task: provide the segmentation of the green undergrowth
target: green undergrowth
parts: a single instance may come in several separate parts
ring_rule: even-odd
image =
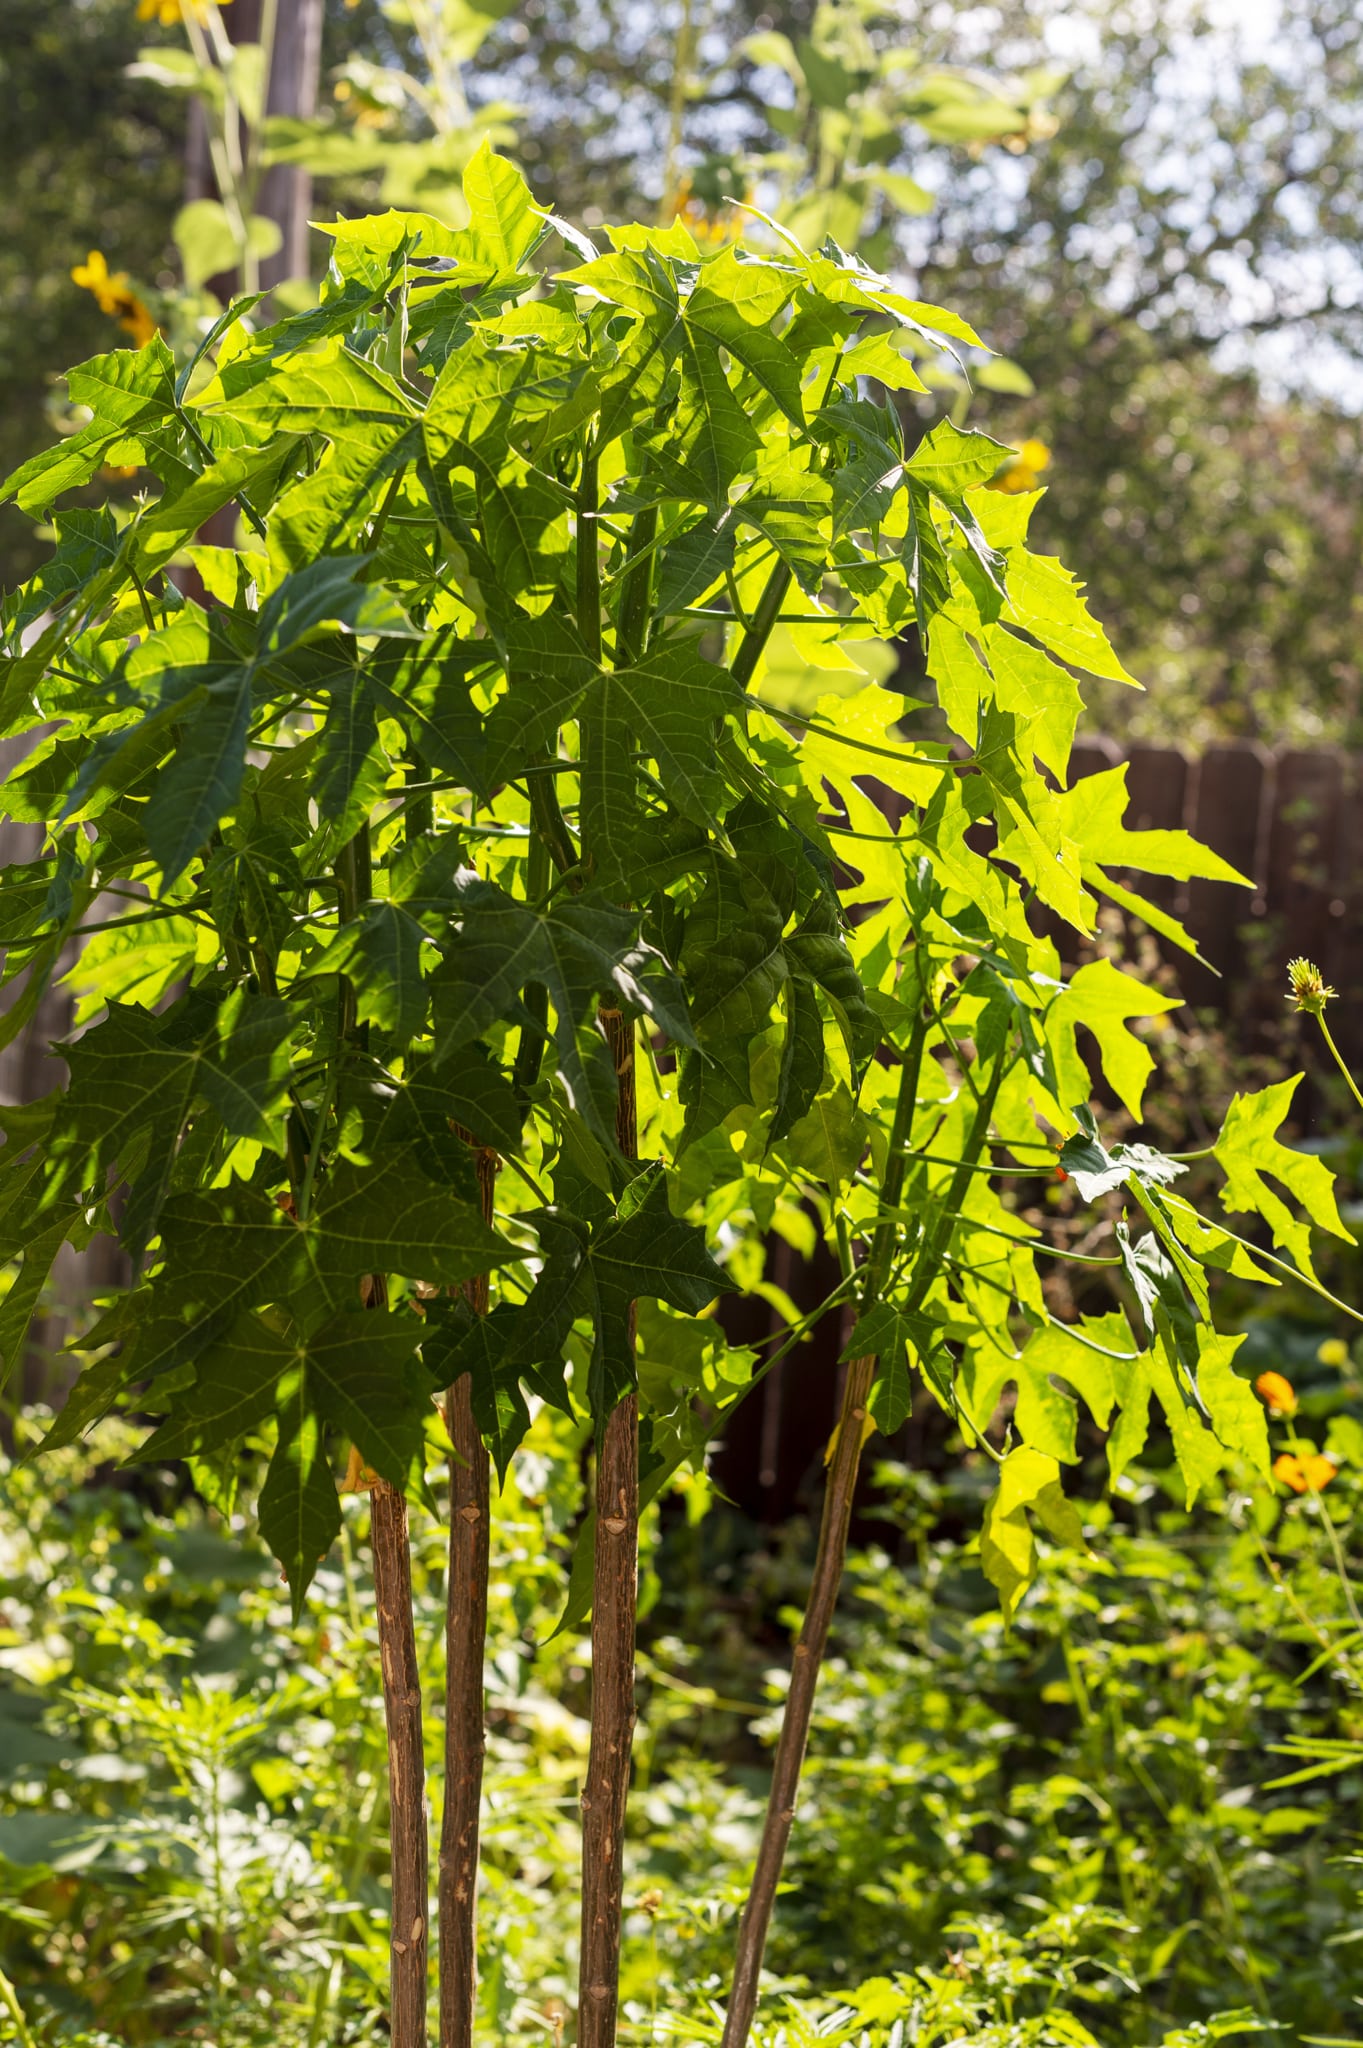
[[[965,1461],[946,1484],[884,1463],[822,1687],[804,1796],[771,1947],[762,2043],[866,2043],[868,2048],[1010,2048],[1046,2044],[1187,2048],[1272,2024],[1284,2044],[1357,2039],[1363,2004],[1359,1797],[1363,1789],[1363,1667],[1355,1597],[1337,1562],[1363,1547],[1363,1471],[1346,1463],[1327,1495],[1254,1504],[1232,1491],[1190,1518],[1154,1470],[1129,1473],[1115,1502],[1086,1509],[1090,1554],[1054,1553],[1009,1633],[958,1529],[976,1521],[966,1494],[987,1481]],[[127,1425],[106,1422],[87,1446],[5,1472],[0,1519],[0,1951],[33,2044],[278,2043],[283,2048],[384,2042],[387,1901],[382,1722],[363,1495],[348,1498],[342,1538],[298,1627],[267,1552],[154,1467],[110,1481]],[[765,1766],[810,1538],[802,1520],[764,1533],[721,1507],[700,1518],[696,1492],[667,1501],[646,1585],[641,1697],[626,1895],[626,2041],[717,2041],[720,1994],[765,1790]],[[481,2039],[514,2045],[573,2039],[578,1791],[587,1747],[587,1678],[578,1634],[553,1635],[580,1496],[578,1447],[543,1410],[499,1505],[493,1563]],[[443,1578],[440,1531],[417,1518],[414,1539],[431,1765],[438,1761]]]

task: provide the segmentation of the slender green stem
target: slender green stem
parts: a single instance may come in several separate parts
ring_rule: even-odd
[[[1324,1017],[1323,1011],[1315,1011],[1316,1018],[1327,1046],[1359,1106],[1363,1109],[1363,1093],[1339,1051]]]
[[[577,497],[576,568],[576,603],[579,634],[590,657],[599,662],[601,655],[601,583],[598,534],[599,489],[597,452],[590,443],[584,452]]]
[[[76,940],[85,935],[160,921],[173,916],[181,916],[207,927],[213,923],[211,918],[198,915],[196,903],[206,907],[210,899],[202,898],[182,906],[157,907],[146,913],[77,926],[67,933],[59,927],[26,939],[7,942],[6,953],[38,948],[56,938]]]
[[[1230,1230],[1224,1222],[1218,1222],[1214,1227],[1222,1236],[1243,1247],[1254,1259],[1278,1268],[1292,1279],[1355,1321],[1363,1324],[1363,1312],[1333,1294],[1320,1283],[1304,1273],[1296,1266]],[[1192,1205],[1165,1189],[1163,1194],[1166,1204],[1193,1218],[1202,1228],[1207,1226]]]
[[[262,0],[259,39],[262,55],[262,78],[261,111],[263,118],[269,108],[270,86],[275,54],[278,8],[277,0]],[[248,213],[253,213],[259,184],[261,149],[261,133],[257,128],[249,127],[246,132],[245,189]]]
[[[526,984],[522,998],[527,1015],[521,1028],[512,1074],[512,1086],[523,1099],[538,1080],[547,1037],[548,990],[541,981]],[[548,845],[539,834],[532,833],[528,848],[526,893],[529,904],[536,907],[544,901],[550,891],[552,862]]]
[[[410,841],[432,830],[434,821],[433,796],[435,785],[430,779],[428,764],[420,754],[414,752],[409,761],[406,773],[407,790],[404,804],[406,836]]]
[[[675,520],[670,526],[656,533],[647,546],[641,546],[633,552],[633,558],[641,561],[646,557],[652,557],[671,543],[684,522],[684,516]],[[601,588],[605,591],[609,591],[622,581],[631,565],[629,560],[603,578]],[[597,527],[605,530],[606,522],[598,516]],[[619,541],[623,538],[612,530],[612,537]]]
[[[552,777],[537,777],[530,783],[529,794],[532,818],[536,831],[561,874],[567,875],[579,866],[579,856],[566,824]]]
[[[792,579],[792,572],[784,560],[778,560],[772,570],[731,666],[731,672],[735,681],[746,691],[773,630]]]
[[[631,532],[627,560],[621,579],[621,593],[617,624],[616,667],[626,667],[638,662],[646,650],[651,607],[654,560],[658,515],[656,507],[648,507],[635,515]]]
[[[407,473],[405,468],[401,468],[393,476],[373,521],[368,538],[367,545],[370,552],[376,551],[381,541],[397,498]],[[371,573],[374,567],[370,564]]]
[[[884,1287],[894,1247],[896,1217],[907,1169],[909,1146],[929,1023],[920,1007],[903,1061],[890,1139],[886,1171],[880,1195],[880,1211],[870,1254],[863,1305],[867,1307],[878,1291]]]
[[[681,17],[674,47],[673,68],[669,97],[669,124],[658,223],[663,228],[670,226],[677,196],[677,169],[682,140],[693,50],[694,28],[692,0],[682,0]]]
[[[341,1061],[340,1056],[328,1069],[322,1098],[319,1105],[311,1143],[302,1179],[296,1197],[297,1218],[301,1222],[307,1221],[310,1212],[312,1194],[327,1124],[338,1083]]]
[[[1356,1600],[1353,1584],[1348,1571],[1347,1561],[1332,1517],[1322,1494],[1317,1493],[1315,1497],[1316,1510],[1325,1528],[1340,1581],[1342,1593],[1352,1621],[1356,1629],[1363,1631],[1363,1617]]]
[[[983,1091],[962,1150],[962,1156],[934,1225],[915,1265],[903,1311],[909,1315],[916,1311],[933,1283],[943,1253],[949,1243],[956,1216],[969,1187],[970,1169],[977,1163],[987,1141],[989,1125],[1008,1062],[1006,1045],[999,1053]]]
[[[856,1272],[855,1259],[848,1221],[844,1213],[839,1212],[835,1219],[835,1232],[839,1264],[844,1280],[851,1280]]]
[[[957,1211],[952,1220],[967,1223],[972,1229],[984,1232],[1039,1256],[1051,1257],[1097,1267],[1120,1267],[1123,1263],[1120,1257],[1081,1254],[1053,1247],[1040,1239],[1022,1237],[976,1218]],[[892,1212],[901,1219],[916,1220],[913,1212],[900,1209]]]

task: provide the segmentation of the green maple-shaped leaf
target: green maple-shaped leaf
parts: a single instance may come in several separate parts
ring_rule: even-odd
[[[380,899],[367,905],[358,917],[348,922],[311,967],[317,974],[343,974],[355,991],[358,1017],[388,1031],[402,1045],[418,1034],[425,1019],[427,997],[422,964],[436,962],[436,951],[415,917],[399,904]]]
[[[987,1505],[981,1543],[981,1564],[985,1574],[998,1591],[1006,1620],[1011,1621],[1018,1603],[1036,1573],[1036,1549],[1030,1521],[1033,1517],[1058,1542],[1072,1548],[1083,1548],[1083,1529],[1078,1510],[1064,1497],[1057,1460],[1027,1445],[1010,1451],[1000,1469],[998,1490]]]
[[[162,1214],[163,1267],[155,1280],[149,1314],[136,1333],[138,1369],[149,1376],[196,1357],[225,1331],[242,1311],[266,1302],[289,1303],[306,1325],[360,1305],[360,1281],[369,1274],[391,1273],[448,1286],[506,1263],[516,1256],[504,1239],[484,1225],[476,1207],[428,1180],[413,1149],[385,1148],[370,1169],[345,1161],[329,1173],[310,1217],[301,1223],[256,1191],[232,1188],[171,1198]]]
[[[474,1418],[503,1484],[512,1458],[530,1426],[530,1414],[521,1386],[522,1366],[507,1360],[510,1341],[518,1326],[518,1310],[502,1305],[487,1316],[474,1315],[466,1303],[442,1302],[429,1304],[427,1315],[430,1332],[422,1351],[428,1374],[441,1386],[453,1385],[463,1374],[470,1374]]]
[[[306,1334],[284,1318],[243,1315],[196,1361],[193,1385],[175,1394],[172,1416],[150,1436],[138,1456],[143,1460],[212,1454],[301,1398],[359,1448],[366,1462],[394,1485],[403,1488],[420,1445],[428,1402],[425,1379],[414,1359],[426,1329],[418,1316],[370,1309],[338,1315]]]
[[[701,826],[709,825],[723,801],[724,779],[716,754],[716,721],[741,700],[741,693],[729,674],[684,646],[663,646],[635,665],[605,672],[590,686],[582,701],[582,716],[592,720],[592,745],[584,751],[582,770],[582,825],[584,845],[603,876],[616,876],[629,867],[629,852],[640,818],[636,753],[655,759],[663,788],[682,815]]]
[[[1250,1095],[1237,1095],[1229,1108],[1214,1152],[1227,1177],[1219,1198],[1227,1211],[1257,1213],[1269,1223],[1275,1244],[1289,1253],[1303,1272],[1311,1276],[1310,1230],[1312,1223],[1349,1243],[1356,1241],[1339,1217],[1330,1171],[1319,1157],[1284,1145],[1276,1134],[1289,1112],[1292,1098],[1302,1078],[1300,1074]],[[1298,1220],[1265,1175],[1285,1187],[1303,1207],[1307,1220]]]
[[[1179,1007],[1179,999],[1161,995],[1105,958],[1080,967],[1045,1012],[1045,1035],[1054,1055],[1058,1089],[1067,1104],[1088,1096],[1087,1070],[1077,1050],[1076,1029],[1082,1024],[1097,1041],[1104,1076],[1133,1117],[1140,1117],[1144,1088],[1156,1063],[1146,1044],[1128,1028],[1133,1021],[1163,1016]]]
[[[650,1017],[674,1040],[686,1045],[692,1036],[682,995],[662,956],[638,939],[639,916],[586,895],[560,899],[540,913],[475,877],[456,877],[461,926],[446,948],[446,960],[431,978],[437,1062],[442,1065],[501,1018],[521,1015],[520,992],[528,982],[543,983],[554,1007],[559,1066],[573,1103],[607,1144],[613,1144],[612,1126],[596,1101],[576,1033],[599,998]]]
[[[146,1248],[169,1188],[179,1137],[197,1101],[205,1101],[232,1135],[275,1146],[281,1141],[278,1114],[289,1085],[291,1039],[300,1018],[295,1006],[237,988],[217,1001],[203,988],[160,1018],[135,1005],[111,1005],[99,1030],[84,1035],[67,1049],[73,1084],[49,1144],[53,1185],[90,1184],[116,1161],[136,1170],[122,1226],[122,1236],[135,1252]]]
[[[300,1620],[308,1586],[339,1532],[341,1519],[337,1487],[328,1456],[324,1421],[310,1399],[306,1373],[295,1368],[280,1382],[276,1404],[280,1434],[260,1491],[257,1511],[260,1533],[281,1564],[289,1584],[294,1621]]]
[[[101,464],[135,453],[153,453],[174,416],[175,359],[159,334],[144,350],[117,350],[92,359],[66,374],[71,404],[90,408],[90,422],[55,446],[36,455],[14,472],[0,488],[0,497],[14,497],[22,511],[40,511],[66,490],[87,483]]]
[[[599,1434],[612,1407],[636,1384],[636,1365],[631,1335],[630,1304],[647,1297],[695,1315],[734,1284],[707,1250],[703,1231],[670,1214],[665,1174],[651,1167],[630,1181],[614,1214],[591,1231],[570,1217],[542,1211],[535,1219],[547,1251],[543,1268],[508,1343],[507,1363],[547,1361],[556,1357],[575,1317],[586,1314],[592,1320],[594,1340],[588,1395]]]
[[[469,211],[470,230],[480,254],[486,254],[498,271],[516,275],[523,267],[528,256],[545,232],[544,214],[536,205],[521,173],[512,163],[494,152],[485,137],[463,171],[463,195]]]

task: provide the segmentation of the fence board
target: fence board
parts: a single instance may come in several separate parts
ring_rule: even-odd
[[[1268,856],[1267,839],[1275,782],[1275,763],[1267,751],[1250,742],[1210,747],[1198,761],[1188,813],[1189,830],[1253,882],[1255,894],[1235,884],[1196,879],[1187,884],[1184,922],[1208,967],[1180,956],[1178,982],[1189,1003],[1223,1010],[1244,973],[1247,955],[1246,934],[1254,919],[1263,917],[1262,885]]]
[[[1332,1029],[1344,1055],[1359,1069],[1363,1067],[1363,758],[1356,755],[1343,758],[1335,843],[1334,887],[1327,906],[1327,934],[1321,963],[1328,983],[1338,991],[1340,1000],[1331,1007]]]

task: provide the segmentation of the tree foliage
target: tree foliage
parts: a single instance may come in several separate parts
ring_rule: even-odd
[[[89,1027],[70,1049],[70,1088],[10,1118],[12,1249],[33,1259],[113,1221],[146,1274],[100,1328],[64,1436],[132,1388],[198,1456],[218,1456],[275,1401],[293,1494],[321,1489],[329,1429],[400,1474],[417,1446],[423,1405],[379,1398],[434,1326],[427,1293],[493,1267],[507,1276],[488,1373],[606,1413],[635,1372],[617,1331],[633,1298],[696,1314],[726,1283],[688,1223],[751,1229],[807,1196],[869,1255],[862,1347],[909,1360],[977,1431],[1003,1379],[1038,1391],[1023,1500],[1040,1499],[1068,1440],[1055,1363],[1103,1423],[1155,1388],[1187,1442],[1191,1492],[1240,1433],[1239,1406],[1209,1327],[1203,1265],[1247,1262],[1233,1239],[1187,1214],[1162,1156],[1101,1145],[1075,1027],[1092,1032],[1106,1077],[1134,1113],[1150,1063],[1128,1023],[1166,1004],[1104,962],[1063,981],[1053,946],[1027,923],[1032,899],[1084,932],[1112,873],[1228,874],[1184,835],[1128,832],[1121,770],[1065,789],[1073,667],[1125,678],[1072,577],[1025,545],[1031,501],[982,492],[998,447],[945,421],[907,450],[892,405],[855,371],[869,339],[963,329],[831,245],[811,258],[788,238],[701,264],[685,230],[619,230],[602,256],[542,216],[511,167],[485,151],[470,170],[468,230],[386,215],[339,228],[322,306],[257,333],[231,322],[193,375],[177,377],[162,344],[97,359],[71,378],[92,420],[10,479],[20,505],[44,508],[113,455],[142,463],[163,487],[134,519],[58,510],[54,560],[7,608],[12,630],[44,611],[50,622],[5,667],[5,730],[50,723],[5,802],[50,824],[49,853],[5,878],[12,967],[34,988],[78,932]],[[1086,1197],[1120,1190],[1151,1229],[1128,1248],[1136,1338],[1055,1330],[1042,1305],[1033,1250],[994,1183],[1054,1149]],[[872,684],[793,717],[764,691],[763,642],[779,618],[816,651],[918,624],[960,747],[909,747],[895,737],[903,699]],[[1232,1110],[1223,1145],[1231,1207],[1264,1215],[1305,1272],[1308,1234],[1256,1172],[1264,1163],[1338,1233],[1324,1169],[1276,1146],[1288,1085]],[[613,1080],[593,1018],[604,1001],[649,1027],[642,1174],[614,1152]],[[215,603],[185,599],[160,566],[228,493],[247,509],[241,548],[191,551]],[[496,1233],[482,1226],[454,1124],[517,1158]],[[696,1450],[684,1378],[653,1425],[659,1462]],[[365,1276],[394,1275],[390,1342],[353,1333]],[[557,230],[571,259],[543,286],[531,255]],[[907,806],[895,830],[862,785],[871,773]],[[259,1392],[234,1421],[213,1390],[226,1378]],[[597,1362],[562,1383],[577,1327]]]
[[[704,255],[684,227],[611,229],[606,252],[536,205],[518,171],[484,145],[465,172],[466,228],[394,212],[338,224],[320,305],[257,329],[235,308],[179,372],[163,341],[93,359],[69,379],[89,420],[8,480],[21,508],[44,513],[111,462],[155,479],[132,515],[55,507],[53,558],[5,603],[0,735],[36,738],[2,804],[47,826],[46,850],[0,882],[14,1032],[76,938],[82,1023],[65,1088],[4,1121],[0,1217],[30,1303],[61,1243],[116,1229],[138,1277],[82,1342],[83,1373],[46,1441],[61,1446],[117,1406],[164,1418],[150,1443],[225,1487],[247,1437],[273,1435],[258,1515],[300,1605],[340,1526],[335,1480],[344,1447],[419,1503],[433,1393],[467,1373],[480,1433],[503,1471],[542,1400],[609,1437],[637,1394],[642,1499],[693,1462],[753,1376],[754,1354],[726,1346],[710,1308],[757,1273],[762,1235],[816,1214],[842,1265],[828,1309],[850,1312],[849,1371],[835,1470],[847,1506],[864,1431],[896,1429],[920,1383],[1000,1470],[982,1531],[982,1564],[1010,1614],[1035,1572],[1037,1535],[1082,1540],[1063,1480],[1086,1412],[1120,1477],[1163,1416],[1190,1503],[1228,1466],[1269,1467],[1264,1414],[1211,1318],[1211,1275],[1313,1280],[1311,1226],[1346,1237],[1324,1167],[1278,1142],[1293,1083],[1234,1103],[1216,1148],[1226,1211],[1272,1231],[1269,1253],[1180,1196],[1181,1163],[1141,1144],[1105,1144],[1087,1057],[1134,1116],[1152,1063],[1130,1026],[1170,1004],[1103,961],[1066,978],[1034,911],[1089,933],[1106,894],[1185,944],[1138,874],[1238,878],[1185,834],[1128,830],[1123,769],[1069,785],[1077,671],[1121,689],[1131,681],[1070,572],[1026,543],[1037,495],[990,492],[1001,446],[944,418],[908,445],[895,393],[921,387],[909,350],[982,346],[959,315],[912,300],[830,238],[812,255],[785,229]],[[1009,1187],[1057,1168],[1105,1218],[1127,1313],[1058,1322],[1041,1280],[1059,1250],[1016,1214]],[[914,626],[954,737],[905,742],[906,702],[849,658]],[[768,658],[778,629],[847,690],[795,704]],[[622,1137],[619,1018],[636,1052],[637,1144]],[[495,1214],[484,1218],[472,1147],[505,1156]],[[237,501],[238,546],[196,542],[206,512]],[[483,1321],[449,1292],[490,1274],[493,1310]],[[1015,1404],[1002,1451],[988,1431],[1007,1388]],[[166,572],[177,551],[206,594],[201,603]],[[565,1622],[580,1623],[592,1592],[576,1570]],[[819,1566],[830,1614],[841,1554]]]

